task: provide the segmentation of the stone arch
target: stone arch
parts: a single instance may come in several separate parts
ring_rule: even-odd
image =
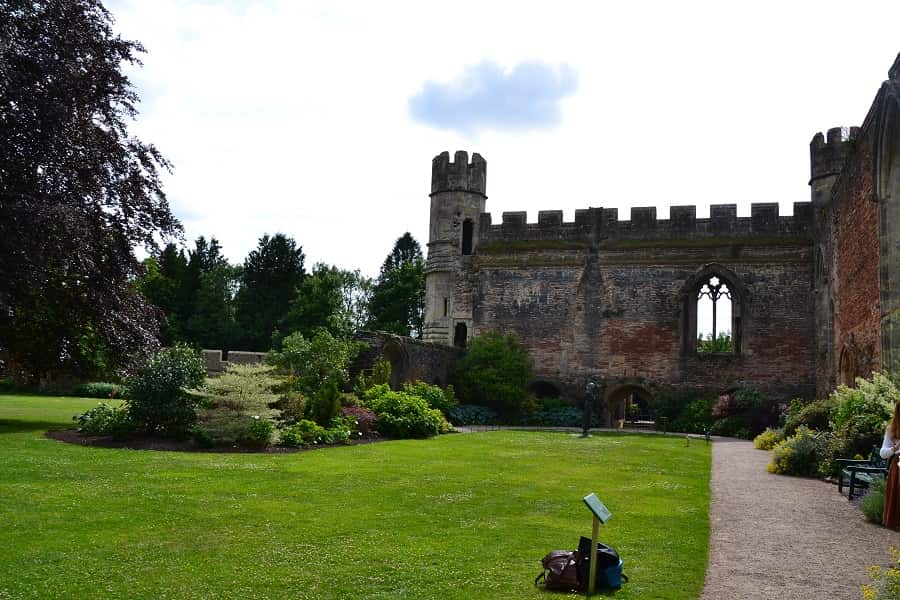
[[[650,405],[653,395],[649,388],[641,381],[628,381],[609,386],[605,395],[605,414],[601,414],[601,422],[605,422],[611,428],[623,428],[629,404],[637,404],[644,415],[650,412]]]
[[[697,294],[704,283],[714,276],[725,282],[731,292],[732,307],[731,316],[732,345],[734,354],[740,354],[746,347],[746,337],[743,332],[747,331],[749,315],[750,291],[741,278],[730,269],[719,263],[708,263],[687,279],[679,294],[679,299],[682,309],[680,328],[682,336],[682,349],[685,354],[696,354],[697,336]]]

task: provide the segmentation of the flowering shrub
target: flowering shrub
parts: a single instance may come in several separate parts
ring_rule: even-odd
[[[773,449],[775,445],[785,439],[784,431],[781,429],[777,429],[767,428],[767,429],[755,437],[753,441],[754,447],[761,450],[769,450]]]
[[[794,436],[787,438],[774,446],[771,462],[767,465],[767,469],[770,473],[805,476],[813,476],[817,474],[819,458],[823,448],[822,442],[815,431],[811,430],[804,426],[800,426]]]
[[[868,572],[872,582],[863,586],[862,588],[864,600],[895,600],[900,597],[900,549],[892,546],[890,550],[892,558],[892,566],[888,568],[883,568],[876,566],[869,567]]]
[[[204,365],[199,355],[186,345],[177,345],[171,348],[163,349],[149,358],[133,377],[128,380],[129,396],[128,405],[129,417],[135,425],[148,433],[156,433],[166,436],[178,435],[187,432],[196,420],[195,408],[197,399],[186,392],[188,389],[197,387],[203,383],[206,373]]]
[[[784,433],[789,436],[793,434],[800,425],[805,425],[810,428],[819,431],[829,430],[829,423],[830,415],[835,403],[833,397],[806,403],[799,399],[792,400],[784,416]]]

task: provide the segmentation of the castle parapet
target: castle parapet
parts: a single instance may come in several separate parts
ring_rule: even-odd
[[[485,196],[486,190],[486,161],[477,153],[473,153],[471,163],[468,162],[468,153],[464,151],[456,151],[453,162],[451,162],[449,152],[445,151],[433,158],[432,171],[431,194],[453,191],[462,191],[476,193]]]
[[[853,143],[859,134],[859,127],[844,128],[836,127],[828,130],[826,135],[816,133],[810,143],[810,184],[820,179],[839,174],[846,160],[853,148]]]
[[[655,207],[633,207],[630,212],[630,221],[619,221],[617,208],[594,208],[576,211],[574,222],[563,222],[561,211],[540,211],[537,223],[528,223],[526,212],[503,212],[501,224],[493,224],[490,213],[481,214],[479,236],[482,243],[499,242],[568,240],[581,242],[626,240],[645,241],[679,240],[680,245],[694,241],[703,244],[714,240],[726,244],[731,238],[742,244],[750,243],[755,238],[770,244],[781,238],[797,238],[808,239],[812,226],[812,205],[808,203],[794,203],[794,216],[781,216],[778,203],[752,203],[749,217],[738,217],[736,204],[711,205],[709,218],[697,218],[695,206],[671,206],[669,219],[658,219]]]

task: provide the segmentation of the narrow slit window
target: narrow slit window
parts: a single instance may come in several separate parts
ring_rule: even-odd
[[[449,299],[444,297],[443,302],[443,317],[447,317],[449,313]]]
[[[469,218],[463,221],[462,236],[461,255],[471,255],[473,250],[473,223]]]

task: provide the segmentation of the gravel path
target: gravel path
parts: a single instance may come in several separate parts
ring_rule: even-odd
[[[867,522],[858,506],[839,494],[835,485],[816,480],[768,474],[765,468],[771,453],[754,449],[751,442],[719,438],[713,444],[710,523],[710,554],[703,599],[714,600],[835,598],[840,599],[861,599],[860,586],[868,581],[866,566],[875,564],[886,565],[890,562],[889,545],[900,546],[900,532],[888,530]]]

